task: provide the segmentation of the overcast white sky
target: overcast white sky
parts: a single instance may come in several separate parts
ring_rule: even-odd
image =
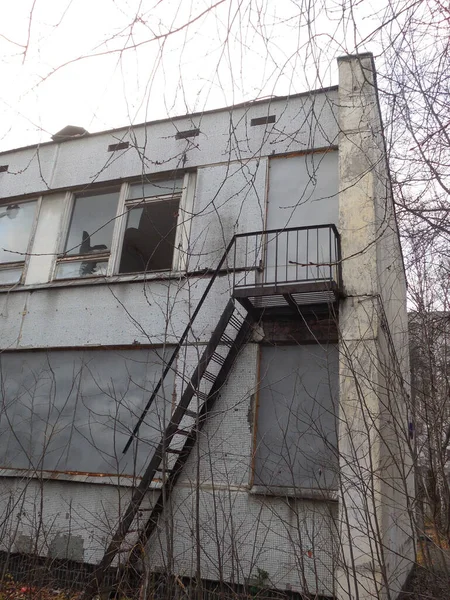
[[[0,61],[1,92],[0,150],[49,140],[51,135],[69,124],[83,126],[90,132],[227,105],[272,94],[283,95],[337,83],[335,56],[354,51],[356,43],[375,28],[381,14],[374,14],[371,0],[358,2],[358,32],[354,29],[345,0],[154,0],[18,0],[3,11],[0,27]],[[370,44],[363,44],[360,50],[373,50]],[[159,37],[175,30],[169,37]]]

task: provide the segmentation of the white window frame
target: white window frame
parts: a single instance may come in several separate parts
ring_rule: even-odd
[[[58,265],[66,263],[77,262],[81,262],[84,260],[77,255],[64,256],[65,252],[65,246],[69,235],[69,231],[76,198],[78,194],[85,193],[85,189],[66,193],[65,202],[65,206],[62,218],[59,238],[57,246],[57,254],[53,267],[51,281],[64,281],[64,278],[57,278],[56,276]],[[105,186],[100,186],[92,190],[92,195],[99,194],[111,189],[118,189],[119,193],[119,202],[122,191],[122,186],[109,185],[106,181]],[[100,261],[104,260],[107,255],[108,261],[108,268],[111,261],[112,249],[112,242],[110,252],[95,254],[91,255]],[[103,276],[94,274],[90,277],[80,277],[75,279],[93,279]],[[115,224],[113,232],[117,229]]]
[[[113,234],[113,240],[111,246],[111,254],[113,258],[110,262],[108,272],[109,276],[125,277],[136,276],[140,274],[144,274],[149,277],[155,277],[167,274],[177,275],[186,270],[188,262],[187,257],[196,181],[196,173],[185,173],[183,177],[182,190],[180,196],[172,263],[172,268],[167,270],[129,273],[119,273],[120,263],[128,213],[128,207],[147,204],[154,202],[162,202],[166,199],[172,199],[174,194],[162,194],[146,199],[128,200],[129,191],[132,184],[141,182],[124,183],[122,187],[119,201],[116,224]],[[154,181],[167,181],[166,177],[159,177]]]
[[[10,205],[15,204],[19,205],[31,202],[36,202],[36,207],[32,225],[31,228],[25,255],[22,260],[16,261],[18,260],[2,263],[0,263],[0,271],[7,271],[21,268],[22,272],[19,280],[14,283],[0,283],[0,288],[17,286],[18,285],[23,285],[27,272],[35,236],[42,200],[42,196],[36,196],[25,199],[14,199],[2,200],[0,207],[0,211]]]
[[[107,271],[106,275],[94,275],[86,277],[77,277],[76,280],[85,280],[108,277],[127,278],[143,275],[147,277],[155,277],[172,274],[176,276],[188,269],[188,262],[189,241],[193,210],[196,182],[196,172],[189,172],[184,174],[178,212],[172,266],[171,270],[127,273],[119,273],[120,264],[129,206],[163,201],[174,197],[172,194],[164,194],[146,199],[128,200],[130,186],[138,182],[125,182],[120,186],[118,203],[108,260]],[[56,272],[58,265],[67,262],[78,262],[81,258],[75,255],[63,258],[66,242],[68,235],[77,191],[67,192],[65,200],[65,207],[62,219],[56,259],[55,258],[51,281],[65,281],[56,277]],[[160,174],[154,181],[165,181],[168,177]],[[110,186],[106,184],[93,192],[107,190]],[[102,254],[92,255],[101,260]],[[147,181],[151,181],[150,176]]]

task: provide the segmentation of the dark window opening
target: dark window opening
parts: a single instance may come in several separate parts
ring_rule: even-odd
[[[195,137],[199,135],[201,131],[197,128],[198,129],[194,129],[185,131],[180,131],[176,133],[175,138],[178,139],[185,139],[191,137]]]
[[[251,126],[265,125],[266,124],[275,123],[276,118],[275,115],[272,115],[268,116],[256,118],[251,119]]]
[[[173,259],[179,204],[179,198],[161,200],[134,207],[129,207],[126,230],[124,236],[122,252],[119,270],[120,273],[131,273],[148,271],[171,270]]]
[[[127,141],[123,142],[121,142],[114,144],[110,144],[108,147],[108,151],[111,152],[119,150],[126,149],[129,147],[129,142]]]
[[[0,165],[0,172],[6,172],[8,169],[9,165]]]

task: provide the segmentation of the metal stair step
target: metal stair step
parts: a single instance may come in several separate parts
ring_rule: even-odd
[[[216,375],[213,375],[215,374],[208,372],[210,371],[205,371],[204,375],[203,373],[203,378],[212,383],[214,383],[215,379],[216,379]]]
[[[223,334],[221,338],[222,343],[230,347],[234,344],[234,340],[229,336],[227,334]]]
[[[192,432],[187,430],[181,429],[177,429],[174,435],[178,435],[185,436],[187,437],[191,435]]]
[[[235,329],[238,330],[241,328],[242,324],[239,320],[235,315],[232,315],[229,320],[229,325]]]
[[[225,361],[225,357],[224,357],[220,355],[216,352],[214,352],[211,357],[211,360],[221,365],[223,365]]]

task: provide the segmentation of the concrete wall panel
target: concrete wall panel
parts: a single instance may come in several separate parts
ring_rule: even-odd
[[[30,193],[46,192],[51,189],[85,185],[91,183],[139,176],[143,173],[154,173],[177,169],[252,158],[271,154],[276,147],[276,153],[302,151],[314,147],[326,147],[337,142],[337,123],[334,115],[337,99],[337,90],[331,90],[325,93],[300,96],[296,99],[274,99],[269,102],[182,119],[170,120],[140,125],[132,129],[125,128],[61,143],[15,150],[2,154],[2,164],[9,164],[9,172],[2,175],[0,181],[0,196],[4,198]],[[250,126],[251,118],[272,115],[276,116],[276,123],[255,127]],[[201,134],[193,138],[176,140],[175,135],[178,131],[190,130],[199,127]],[[130,148],[112,153],[108,152],[108,146],[120,141],[130,141]]]

